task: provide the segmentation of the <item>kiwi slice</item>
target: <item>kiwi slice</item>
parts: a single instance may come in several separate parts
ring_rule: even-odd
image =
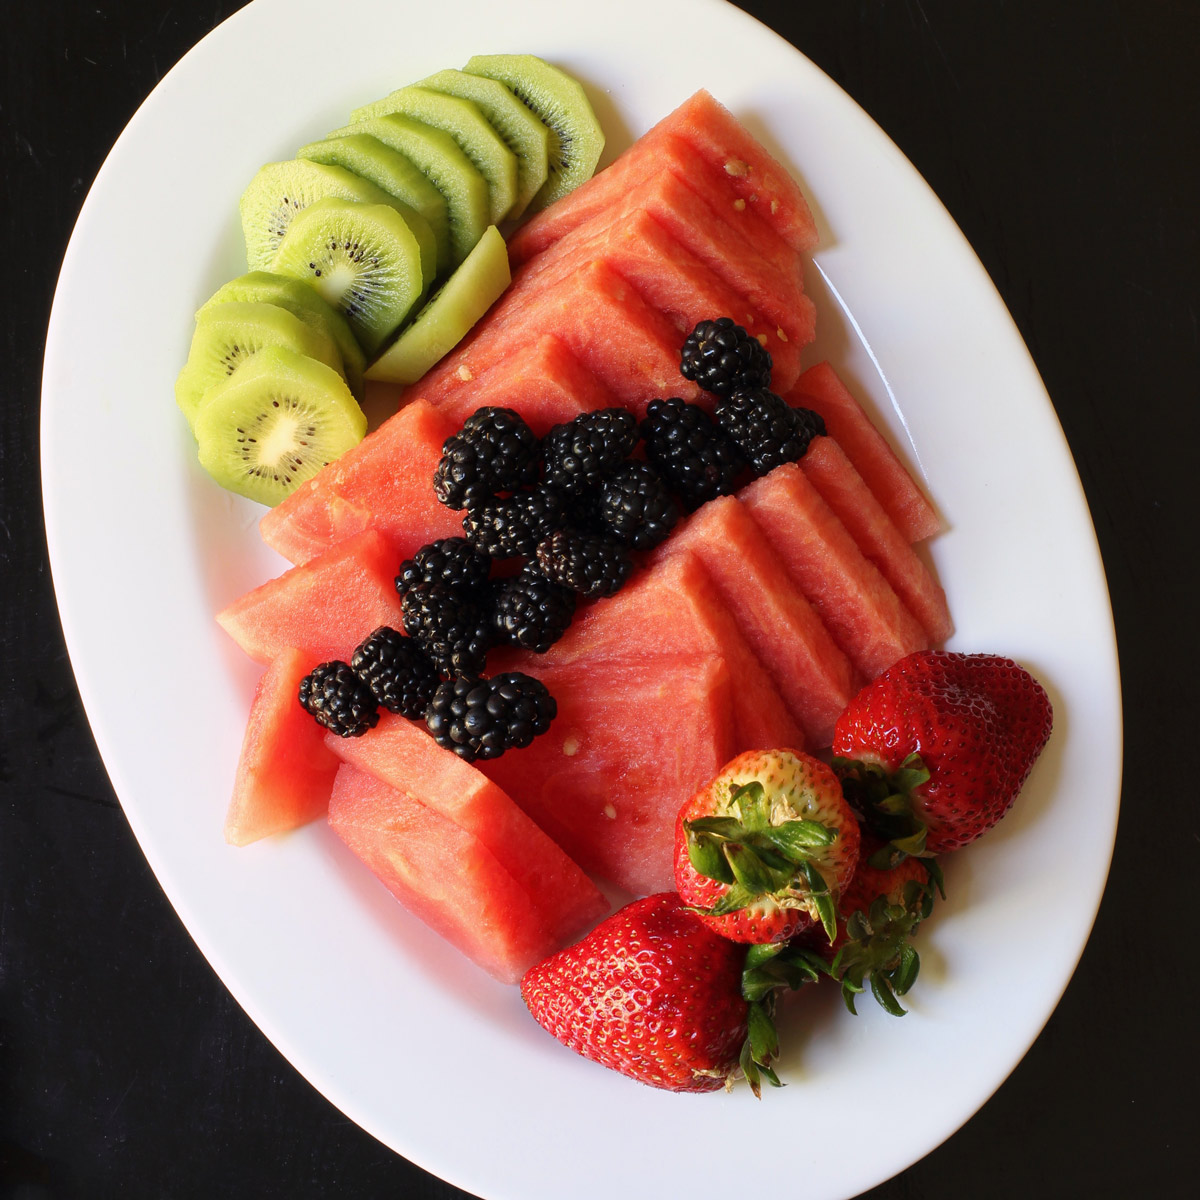
[[[209,391],[235,373],[267,347],[281,346],[320,361],[336,372],[341,371],[341,356],[331,336],[316,329],[285,309],[272,303],[231,301],[213,307],[197,315],[197,321],[188,358],[176,381],[175,390],[177,403],[195,431],[196,415]]]
[[[466,73],[493,79],[507,86],[550,130],[549,177],[530,205],[531,210],[540,210],[592,177],[604,145],[604,134],[581,85],[567,74],[536,56],[525,54],[474,55],[463,68]]]
[[[265,504],[274,506],[309,477],[359,442],[366,432],[366,418],[340,376],[325,364],[280,346],[264,348],[233,375],[210,391],[195,419],[200,463],[221,486]]]
[[[253,270],[268,268],[294,215],[316,200],[330,195],[367,204],[397,203],[396,199],[372,183],[339,166],[333,166],[302,160],[266,164],[261,168],[243,194],[239,205],[249,268]]]
[[[371,355],[418,305],[433,277],[423,271],[420,244],[406,220],[391,206],[362,204],[327,196],[295,215],[272,263],[273,271],[306,281],[347,318],[360,345]]]
[[[438,274],[449,270],[450,262],[449,227],[445,199],[432,182],[405,156],[371,136],[362,134],[327,139],[306,145],[297,152],[297,158],[346,169],[371,182],[421,215],[430,226],[436,245],[436,267]]]
[[[361,399],[366,359],[345,318],[331,307],[311,286],[293,278],[264,271],[255,271],[241,276],[223,285],[202,307],[197,314],[197,320],[221,304],[232,302],[263,302],[276,305],[290,312],[305,323],[330,336],[340,352],[345,377],[354,397]]]
[[[486,181],[451,136],[442,130],[400,114],[389,114],[336,130],[328,136],[332,138],[366,133],[401,153],[417,166],[443,195],[447,206],[451,248],[450,260],[438,273],[444,273],[464,260],[488,226],[489,193]]]
[[[498,81],[448,68],[418,82],[420,87],[473,102],[517,158],[517,189],[516,200],[506,216],[506,220],[517,220],[548,178],[549,128]]]
[[[408,385],[415,382],[458,343],[506,289],[511,279],[505,240],[495,226],[490,226],[472,251],[442,287],[423,307],[394,343],[368,368],[367,379]]]
[[[371,107],[376,111],[352,114],[352,121],[398,113],[444,131],[454,139],[486,181],[489,193],[488,220],[494,224],[505,218],[515,203],[517,194],[517,162],[513,153],[473,102],[416,85],[400,88]]]

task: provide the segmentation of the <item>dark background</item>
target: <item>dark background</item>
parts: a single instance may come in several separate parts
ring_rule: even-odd
[[[1187,891],[1200,876],[1196,788],[1185,763],[1195,744],[1196,601],[1197,267],[1200,7],[1190,0],[762,0],[745,4],[828,72],[881,124],[944,200],[1000,289],[1039,366],[1081,470],[1108,572],[1122,659],[1127,765],[1116,860],[1096,927],[1072,985],[1037,1043],[992,1101],[941,1149],[871,1194],[872,1199],[1196,1195],[1196,933]],[[314,1092],[271,1047],[227,995],[169,908],[132,837],[94,748],[63,647],[46,562],[37,465],[41,353],[57,270],[75,217],[109,145],[162,74],[214,24],[241,5],[228,0],[190,6],[147,0],[101,5],[74,0],[10,0],[3,15],[3,236],[7,265],[0,330],[5,387],[0,410],[0,705],[0,1197],[191,1197],[462,1196],[379,1146]],[[863,1133],[922,1104],[919,1078],[884,1097],[864,1096]]]

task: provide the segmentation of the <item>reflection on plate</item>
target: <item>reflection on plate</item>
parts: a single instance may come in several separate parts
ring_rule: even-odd
[[[436,8],[391,0],[346,0],[338,18],[373,34],[342,45],[324,35],[328,7],[313,0],[257,0],[199,45],[161,84],[119,140],[88,198],[65,261],[48,339],[43,402],[44,499],[52,563],[67,641],[90,720],[113,783],[152,867],[200,948],[262,1030],[332,1102],[401,1155],[483,1197],[671,1196],[700,1185],[733,1187],[737,1161],[678,1154],[679,1142],[778,1137],[813,1199],[854,1195],[904,1168],[955,1130],[1007,1076],[1052,1010],[1084,945],[1106,875],[1116,818],[1120,722],[1116,657],[1104,578],[1076,472],[1034,367],[983,269],[914,170],[863,113],[803,57],[732,6],[693,0],[620,0],[590,9],[526,0],[504,6],[461,0],[450,23]],[[958,622],[953,648],[1001,652],[1022,660],[1048,685],[1057,713],[1056,733],[1017,809],[987,841],[946,865],[950,898],[920,937],[924,970],[903,1027],[870,1005],[852,1020],[829,988],[785,1007],[787,1089],[756,1103],[744,1087],[728,1096],[675,1097],[635,1085],[567,1053],[527,1019],[516,990],[497,985],[405,915],[322,826],[236,852],[220,835],[254,671],[214,628],[212,611],[284,565],[256,540],[257,509],[218,490],[198,469],[171,393],[197,304],[241,269],[235,201],[256,169],[341,123],[352,107],[476,52],[537,51],[585,80],[615,152],[699,87],[706,86],[796,171],[819,217],[824,242],[809,279],[820,317],[817,356],[829,357],[862,394],[911,464],[922,472],[949,528],[928,549]],[[902,1125],[859,1136],[862,1098],[919,1075],[923,1102]],[[131,220],[151,254],[126,254]],[[468,1069],[445,1069],[446,1045]],[[148,713],[139,697],[163,697]]]

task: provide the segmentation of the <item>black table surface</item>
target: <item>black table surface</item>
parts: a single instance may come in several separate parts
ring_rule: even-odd
[[[1200,7],[1188,0],[755,0],[742,5],[786,37],[862,104],[929,181],[969,239],[1005,299],[1041,371],[1081,472],[1108,574],[1121,655],[1127,760],[1116,858],[1096,925],[1072,984],[1035,1045],[994,1097],[946,1143],[870,1197],[1195,1196],[1196,944],[1191,893],[1200,875],[1200,811],[1187,763],[1196,721],[1196,520],[1198,181]],[[73,0],[7,4],[3,40],[3,243],[11,269],[4,295],[0,471],[2,730],[0,769],[0,1195],[17,1197],[368,1196],[452,1197],[463,1194],[397,1157],[336,1111],[277,1053],[226,993],[166,902],[128,827],[90,736],[56,619],[40,510],[38,429],[41,353],[58,265],[75,218],[104,155],[137,105],[181,55],[239,3],[227,0],[192,6],[147,0],[105,6]],[[874,1120],[900,1120],[923,1099],[918,1078],[881,1097],[864,1096],[863,1139]]]

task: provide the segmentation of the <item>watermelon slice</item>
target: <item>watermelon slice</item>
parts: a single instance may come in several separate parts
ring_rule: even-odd
[[[393,580],[400,563],[386,538],[370,529],[331,548],[323,554],[254,589],[217,614],[217,621],[250,658],[267,664],[292,647],[301,650],[312,664],[335,659],[348,661],[356,645],[381,624],[400,628],[403,616]]]
[[[944,593],[907,538],[894,522],[833,437],[814,438],[800,464],[802,471],[847,529],[866,558],[872,562],[924,628],[932,644],[937,645],[945,641],[954,630]]]
[[[519,290],[536,286],[542,275],[562,276],[566,272],[574,272],[591,260],[603,261],[631,284],[649,305],[670,317],[679,332],[679,344],[699,321],[728,315],[754,335],[773,356],[773,384],[777,391],[787,390],[799,375],[799,354],[803,343],[791,340],[775,320],[765,319],[751,302],[691,252],[647,211],[636,209],[622,219],[577,230],[528,264],[511,286]]]
[[[376,728],[358,739],[343,739],[331,734],[326,737],[328,751],[411,797],[477,839],[528,895],[547,933],[564,943],[608,910],[608,903],[582,870],[523,812],[504,791],[473,766],[436,744],[423,726],[385,712]]]
[[[480,764],[482,770],[505,789],[579,864],[636,895],[672,889],[674,824],[680,807],[734,755],[736,742],[731,716],[731,674],[722,659],[657,657],[650,661],[575,662],[564,665],[536,664],[526,668],[544,682],[558,703],[558,714],[548,733],[523,749]]]
[[[807,597],[838,644],[864,679],[872,679],[908,653],[929,647],[927,634],[874,565],[863,556],[852,536],[795,463],[787,463],[745,488],[738,496],[801,591]]]
[[[761,313],[775,323],[786,338],[801,348],[813,339],[815,328],[815,309],[803,292],[803,261],[775,233],[757,219],[735,209],[725,177],[706,187],[711,177],[695,171],[696,153],[678,138],[666,138],[653,173],[640,184],[537,253],[518,273],[519,277],[550,259],[564,244],[575,243],[604,229],[620,225],[639,212],[645,212]]]
[[[420,402],[413,402],[387,420],[358,445],[310,479],[259,521],[263,541],[294,563],[304,563],[337,542],[369,528],[377,530],[389,543],[397,565],[422,545],[442,537],[461,535],[461,517],[437,501],[431,484],[445,439],[458,430],[451,418]]]
[[[735,751],[772,746],[803,745],[803,736],[767,672],[750,647],[701,563],[690,554],[684,553],[653,563],[636,575],[615,597],[581,608],[563,638],[542,657],[516,652],[492,651],[488,668],[496,673],[509,670],[539,671],[543,668],[577,663],[585,667],[615,660],[648,664],[658,657],[704,657],[724,660],[733,684]]]
[[[238,847],[268,836],[289,831],[325,814],[339,761],[325,745],[323,729],[298,704],[299,683],[315,663],[302,652],[288,647],[273,661],[259,681],[253,697],[225,827],[225,838]]]
[[[694,151],[689,173],[710,175],[728,187],[731,205],[739,199],[743,204],[734,211],[755,215],[772,228],[796,253],[805,254],[817,245],[817,231],[808,204],[791,176],[731,114],[706,91],[699,91],[650,130],[603,171],[527,223],[509,242],[510,261],[514,266],[525,261],[582,222],[609,207],[659,169],[661,157],[670,138],[681,139]]]
[[[664,557],[690,551],[704,564],[718,592],[812,745],[830,746],[834,724],[856,690],[854,672],[850,662],[834,642],[827,628],[784,568],[772,546],[740,501],[734,497],[721,497],[702,506],[655,552]]]
[[[329,808],[329,825],[390,891],[402,905],[501,982],[516,983],[530,966],[542,960],[561,946],[559,939],[547,931],[529,895],[475,835],[367,772],[342,763],[335,778]]]
[[[590,372],[585,369],[557,337],[546,335],[500,361],[466,387],[454,390],[438,408],[457,427],[483,405],[512,408],[519,413],[539,437],[555,425],[569,421],[583,412],[617,406],[614,397]]]
[[[883,436],[828,362],[822,362],[806,370],[785,397],[791,405],[813,409],[823,417],[829,434],[841,447],[890,517],[910,542],[920,541],[937,533],[941,527],[940,519],[921,489]]]

